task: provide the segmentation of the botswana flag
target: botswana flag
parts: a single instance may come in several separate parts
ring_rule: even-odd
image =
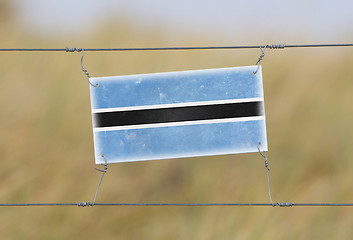
[[[91,78],[91,83],[100,85],[96,87],[90,86],[95,156],[96,164],[104,163],[103,153],[109,163],[177,158],[256,152],[258,142],[261,142],[261,150],[267,151],[267,144],[264,103],[261,67],[256,75],[252,75],[258,66],[242,67],[148,74],[109,77]]]

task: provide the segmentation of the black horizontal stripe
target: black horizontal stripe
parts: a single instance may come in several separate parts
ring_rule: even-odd
[[[234,103],[196,106],[181,107],[163,108],[157,109],[137,110],[121,111],[98,113],[94,113],[94,127],[108,127],[121,126],[145,124],[163,123],[189,121],[219,119],[245,117],[264,116],[263,105],[263,101]]]

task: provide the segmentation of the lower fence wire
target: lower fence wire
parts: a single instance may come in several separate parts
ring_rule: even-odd
[[[95,203],[95,204],[88,202],[78,202],[76,203],[4,203],[0,204],[0,207],[31,207],[48,206],[46,207],[53,206],[76,206],[80,207],[97,206],[156,206],[154,207],[163,206],[174,206],[178,207],[197,206],[203,207],[214,206],[220,206],[220,207],[224,206],[237,207],[237,206],[242,207],[257,207],[255,206],[264,207],[276,207],[274,206],[283,207],[353,207],[353,203],[273,203],[275,204],[267,203]]]

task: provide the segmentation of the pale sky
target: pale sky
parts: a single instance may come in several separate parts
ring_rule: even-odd
[[[151,26],[155,26],[171,36],[182,30],[196,33],[202,33],[219,35],[234,39],[233,43],[240,43],[251,38],[256,42],[261,42],[262,36],[281,42],[291,42],[299,37],[310,42],[348,42],[353,36],[352,30],[353,22],[353,0],[299,0],[295,1],[279,0],[270,0],[266,1],[256,0],[183,0],[174,1],[160,0],[72,0],[12,0],[18,10],[17,20],[18,24],[30,31],[36,31],[46,34],[59,34],[63,35],[88,31],[94,32],[104,21],[123,15],[135,20],[137,24],[145,29]]]

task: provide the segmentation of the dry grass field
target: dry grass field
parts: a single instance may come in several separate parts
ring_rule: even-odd
[[[94,170],[93,144],[89,97],[89,86],[81,70],[79,53],[13,53],[0,52],[0,151],[1,155],[0,178],[0,203],[92,201],[101,174]],[[353,49],[347,48],[317,49],[302,49],[268,50],[263,62],[263,72],[271,177],[272,196],[275,202],[327,202],[336,203],[353,202],[352,184],[353,180],[353,107]],[[352,208],[339,207],[298,207],[292,208],[250,207],[87,207],[0,207],[0,239],[232,239],[351,239],[353,232]],[[97,202],[268,202],[266,176],[263,159],[258,153],[240,155],[111,164],[103,181]],[[257,60],[261,50],[228,50],[220,51],[136,52],[86,52],[84,63],[91,76],[107,76],[253,65]],[[134,47],[218,45],[215,37],[189,35],[170,41],[157,30],[139,31],[127,20],[121,25],[113,24],[102,27],[100,32],[83,34],[79,39],[68,41],[69,38],[57,39],[33,34],[17,29],[1,17],[0,27],[1,47]]]

